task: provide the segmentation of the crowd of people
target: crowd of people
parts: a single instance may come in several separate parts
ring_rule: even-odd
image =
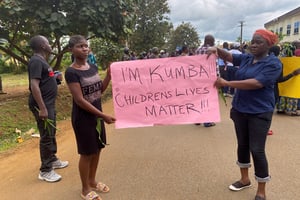
[[[240,170],[241,178],[229,186],[229,190],[238,191],[250,187],[249,169],[251,165],[251,155],[253,159],[255,178],[258,183],[255,200],[266,200],[266,184],[271,178],[269,171],[265,148],[268,132],[269,132],[276,103],[277,103],[277,113],[284,113],[294,116],[298,116],[298,99],[283,96],[279,96],[277,84],[289,80],[300,73],[300,68],[296,69],[287,75],[283,76],[283,66],[278,57],[281,50],[277,43],[279,38],[273,33],[262,28],[254,32],[249,48],[246,49],[235,43],[230,45],[224,41],[222,48],[216,47],[214,37],[210,35],[205,35],[204,44],[196,49],[191,49],[187,46],[184,46],[173,53],[169,54],[164,50],[159,50],[156,46],[147,53],[143,52],[139,59],[153,59],[174,56],[187,56],[201,54],[209,55],[216,53],[218,57],[216,61],[220,71],[220,75],[213,85],[222,90],[225,96],[233,97],[230,115],[234,125],[237,142],[237,164]],[[106,114],[102,111],[101,100],[101,94],[106,90],[111,79],[110,68],[107,69],[107,73],[103,80],[100,79],[95,59],[88,59],[91,51],[84,36],[74,34],[69,41],[69,48],[73,56],[72,64],[66,69],[65,76],[67,85],[73,98],[72,115],[72,125],[77,145],[77,151],[80,156],[78,166],[82,186],[81,191],[81,197],[86,200],[102,200],[96,192],[108,193],[111,189],[105,184],[96,180],[96,176],[101,150],[106,146],[106,136],[105,123],[110,124],[116,121],[114,117]],[[48,40],[44,36],[36,35],[29,42],[34,54],[31,58],[28,66],[29,82],[29,107],[35,118],[40,134],[40,148],[41,166],[39,170],[38,179],[50,182],[55,182],[61,180],[61,176],[53,170],[67,167],[69,163],[56,157],[57,147],[55,136],[56,132],[56,118],[55,101],[57,94],[57,86],[62,79],[61,73],[54,73],[46,59],[52,50]],[[124,61],[138,59],[126,46],[122,60]],[[214,122],[208,122],[203,125],[208,127],[215,126]],[[299,47],[295,48],[295,55],[299,55],[300,41]]]
[[[278,83],[286,81],[292,78],[300,73],[300,68],[296,69],[286,76],[283,76],[283,67],[281,62],[278,58],[279,54],[282,50],[278,44],[278,37],[273,33],[264,29],[260,29],[254,33],[250,44],[241,47],[237,42],[230,45],[226,42],[223,43],[223,48],[216,48],[214,52],[218,54],[217,64],[220,71],[220,76],[215,83],[215,87],[221,88],[224,96],[233,97],[230,117],[233,121],[235,128],[238,147],[237,152],[238,157],[237,164],[240,169],[241,178],[229,186],[229,190],[238,191],[252,186],[249,176],[249,169],[251,165],[250,155],[253,159],[255,174],[255,178],[258,184],[255,200],[266,200],[266,183],[272,178],[269,174],[268,165],[265,149],[266,139],[269,134],[274,110],[277,108],[277,113],[283,113],[298,117],[298,99],[287,97],[279,96],[278,87]],[[214,47],[215,49],[214,38],[212,35],[206,35],[203,45],[195,50],[184,46],[176,53],[169,56],[184,56],[202,54],[211,54]],[[298,48],[296,44],[294,55],[299,55],[300,41]],[[215,126],[213,122],[204,123],[205,127]],[[156,56],[150,56],[147,58],[160,58],[158,53]],[[156,47],[154,53],[158,52]]]
[[[132,51],[127,47],[124,48],[124,53],[121,59],[123,61],[142,59],[150,59],[171,57],[184,56],[190,56],[205,53],[207,48],[210,47],[215,46],[214,39],[212,35],[206,35],[204,39],[204,44],[197,48],[190,48],[186,45],[179,47],[174,51],[169,53],[168,51],[164,49],[160,50],[156,47],[154,47],[147,52],[143,52],[138,56],[136,56],[136,52]],[[293,98],[279,95],[278,84],[288,80],[294,77],[299,74],[300,68],[296,69],[286,76],[282,77],[283,75],[279,78],[275,86],[276,104],[277,114],[286,114],[292,116],[300,116],[300,102],[298,98]],[[220,75],[223,79],[230,81],[235,79],[235,74],[239,66],[232,65],[233,63],[226,61],[225,63],[223,59],[217,58],[217,63]],[[244,54],[249,53],[249,45],[246,43],[241,44],[236,42],[228,43],[230,42],[224,42],[221,48],[233,54]],[[287,56],[283,47],[283,45],[277,44],[271,48],[269,53],[273,53],[278,57],[283,57]],[[225,86],[221,88],[224,96],[232,98],[235,94],[235,88]],[[290,44],[293,46],[292,55],[295,56],[300,56],[300,41],[295,41]],[[214,122],[209,124],[205,124],[206,127],[215,126]],[[206,42],[206,38],[208,38]]]

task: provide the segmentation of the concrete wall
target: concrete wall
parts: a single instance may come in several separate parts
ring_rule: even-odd
[[[282,29],[282,35],[284,35],[283,40],[280,42],[292,42],[296,40],[300,40],[300,7],[289,12],[270,21],[264,24],[264,27],[267,29],[272,31],[276,33],[280,33],[280,29]],[[291,28],[290,31],[290,35],[287,35],[287,27],[289,24]],[[295,32],[295,23],[297,23],[297,21],[299,25],[298,28],[298,32]]]

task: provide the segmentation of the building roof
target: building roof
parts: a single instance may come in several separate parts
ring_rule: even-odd
[[[271,24],[278,22],[276,21],[287,19],[285,18],[290,18],[292,16],[296,15],[300,15],[300,7],[297,8],[282,15],[264,24],[265,28],[267,26],[273,25]]]

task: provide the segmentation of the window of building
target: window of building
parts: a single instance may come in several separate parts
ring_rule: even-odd
[[[280,27],[279,30],[279,34],[282,35],[283,33],[283,27]]]
[[[286,33],[288,37],[291,33],[291,25],[289,23],[287,26],[287,32]]]
[[[294,25],[294,33],[295,35],[299,34],[299,28],[300,22],[298,21],[299,22],[295,22]]]

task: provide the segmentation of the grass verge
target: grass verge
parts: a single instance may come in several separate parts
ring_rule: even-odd
[[[28,92],[24,92],[20,95],[15,95],[12,97],[5,98],[5,96],[2,97],[0,101],[0,152],[16,147],[18,144],[17,140],[20,135],[24,141],[31,138],[32,128],[38,133],[36,126],[35,120],[32,114],[29,109],[28,104]],[[63,82],[58,88],[58,94],[56,102],[57,117],[57,121],[58,121],[70,118],[72,103],[72,97],[68,89],[66,84]],[[9,74],[1,74],[2,81],[6,88],[16,88],[16,92],[20,92],[17,88],[26,86],[27,89],[28,81],[27,73],[19,75]],[[111,90],[111,85],[107,89],[102,98],[103,102],[104,102],[111,98],[112,93]],[[105,73],[101,71],[99,76],[104,77]]]

